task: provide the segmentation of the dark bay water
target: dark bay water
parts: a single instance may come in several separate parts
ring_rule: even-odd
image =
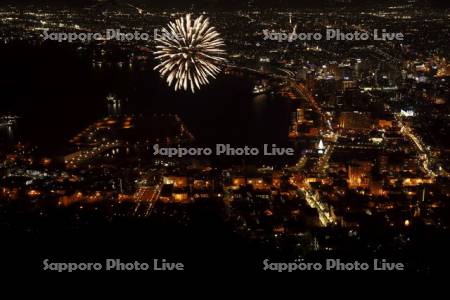
[[[277,96],[252,95],[253,82],[249,79],[223,75],[195,94],[172,91],[152,68],[151,63],[133,68],[112,66],[94,69],[88,55],[79,53],[72,47],[51,44],[44,46],[34,46],[26,44],[19,44],[12,46],[3,46],[0,50],[0,71],[1,87],[0,112],[18,114],[21,118],[13,135],[23,141],[30,141],[49,151],[63,146],[72,136],[91,123],[107,114],[106,96],[110,93],[116,94],[120,99],[126,99],[124,110],[128,113],[178,113],[196,138],[199,144],[229,143],[235,145],[261,145],[265,143],[275,143],[286,146],[288,142],[287,136],[289,124],[290,104],[287,100]]]

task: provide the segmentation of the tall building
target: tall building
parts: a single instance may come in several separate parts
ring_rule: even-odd
[[[305,114],[303,109],[302,108],[298,108],[296,111],[296,119],[298,124],[301,124],[305,122]]]
[[[334,76],[336,78],[338,77],[339,73],[339,66],[337,62],[335,61],[331,61],[329,64],[329,66],[330,74]]]
[[[355,189],[358,188],[369,188],[370,182],[370,175],[372,170],[372,166],[371,162],[365,161],[352,161],[348,167],[348,180],[349,188]]]
[[[353,130],[371,130],[373,126],[373,122],[368,113],[354,112],[342,112],[340,116],[339,121],[340,126],[342,129]]]
[[[309,90],[314,90],[315,88],[315,72],[313,71],[308,71],[306,74],[306,88]]]

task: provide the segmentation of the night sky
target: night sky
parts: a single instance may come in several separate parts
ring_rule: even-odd
[[[376,6],[397,5],[410,3],[412,0],[380,0],[376,1],[370,0],[68,0],[64,1],[60,0],[43,0],[39,1],[25,0],[21,4],[36,4],[40,3],[44,4],[78,6],[112,5],[119,6],[125,3],[130,3],[134,5],[142,5],[158,7],[172,8],[188,8],[193,6],[199,8],[241,8],[248,7],[248,3],[251,2],[253,7],[269,7],[274,8],[297,7],[311,7],[313,8],[330,6],[343,7]],[[450,1],[434,0],[416,0],[416,6],[446,7],[450,7]],[[18,5],[17,1],[7,0],[1,2]]]

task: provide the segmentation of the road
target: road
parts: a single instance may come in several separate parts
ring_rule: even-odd
[[[290,78],[289,83],[294,90],[304,99],[305,99],[315,112],[319,114],[326,130],[322,131],[322,139],[325,139],[325,134],[328,135],[328,139],[330,142],[326,147],[323,154],[321,154],[311,173],[316,173],[322,176],[326,176],[326,172],[328,168],[328,164],[334,149],[334,145],[338,139],[339,134],[333,130],[331,123],[331,116],[324,113],[321,107],[318,103],[315,98],[302,83],[298,83],[294,80]],[[317,210],[320,222],[324,227],[336,224],[336,217],[334,214],[332,206],[322,201],[318,192],[311,188],[309,184],[303,180],[303,182],[292,182],[304,196],[306,201],[309,206]],[[303,155],[300,159],[296,166],[297,169],[302,169],[308,159],[307,155]]]
[[[438,175],[431,169],[431,167],[433,160],[432,153],[428,149],[428,148],[423,142],[419,136],[415,134],[412,128],[407,124],[403,120],[402,116],[398,113],[394,113],[394,116],[397,122],[400,129],[401,134],[405,137],[412,142],[419,154],[420,164],[419,166],[425,174],[426,174],[430,177],[434,178]],[[386,104],[387,110],[392,111],[389,105]]]
[[[149,217],[153,210],[161,192],[162,185],[163,184],[159,183],[152,187],[141,187],[138,189],[133,197],[136,203],[136,206],[133,213],[133,216],[140,217]]]

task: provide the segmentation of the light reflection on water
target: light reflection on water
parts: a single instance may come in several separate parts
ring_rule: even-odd
[[[5,126],[0,127],[0,143],[7,143],[11,142],[15,140],[15,133],[14,135],[15,130],[14,130],[13,126],[9,125]]]

